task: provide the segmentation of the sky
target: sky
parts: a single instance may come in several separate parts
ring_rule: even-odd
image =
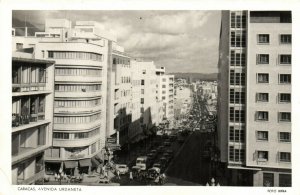
[[[13,17],[22,21],[26,20],[32,24],[43,29],[46,18],[66,18],[73,21],[86,20],[98,21],[105,29],[116,36],[119,44],[125,48],[125,52],[129,53],[132,58],[135,58],[154,61],[157,67],[164,66],[166,67],[167,72],[182,72],[205,73],[217,73],[218,53],[221,14],[220,11],[202,11],[158,10],[153,11],[147,10],[99,10],[95,11],[91,10],[83,10],[43,11],[36,10],[32,11],[26,10],[19,11],[17,10],[13,12]]]

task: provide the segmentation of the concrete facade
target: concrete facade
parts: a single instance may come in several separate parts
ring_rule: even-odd
[[[219,146],[221,150],[221,161],[226,163],[227,165],[238,178],[248,177],[253,186],[291,186],[291,180],[291,68],[291,12],[281,11],[223,11],[222,18],[219,69],[220,70],[219,81],[220,90],[218,111],[219,115],[218,134],[219,132]],[[237,178],[236,182],[242,184]],[[252,175],[252,178],[247,176]]]

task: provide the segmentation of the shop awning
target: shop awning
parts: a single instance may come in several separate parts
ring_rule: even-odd
[[[91,159],[81,159],[83,160],[79,160],[79,163],[80,167],[84,167],[91,166]]]
[[[78,166],[78,165],[77,161],[64,161],[65,168],[69,169],[70,168],[74,168]]]
[[[98,167],[100,164],[101,163],[97,160],[95,159],[97,158],[93,157],[91,159],[92,167]]]

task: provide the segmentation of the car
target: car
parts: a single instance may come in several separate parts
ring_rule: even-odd
[[[116,164],[115,167],[116,172],[119,171],[120,175],[124,175],[128,173],[128,166],[124,164]]]
[[[164,159],[165,157],[168,163],[171,159],[173,157],[168,153],[164,153],[163,155]]]
[[[154,149],[149,152],[152,153],[156,155],[157,155],[158,151]]]
[[[160,168],[154,167],[153,167],[149,169],[148,170],[147,178],[149,179],[153,179],[157,178],[157,177],[160,173]]]
[[[171,146],[171,142],[167,141],[165,141],[164,144],[164,146]]]
[[[154,163],[153,166],[154,167],[160,168],[161,170],[162,167],[160,163]]]
[[[168,153],[172,158],[174,155],[174,154],[173,150],[169,149],[165,152]]]

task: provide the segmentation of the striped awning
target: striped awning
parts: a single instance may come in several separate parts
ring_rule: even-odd
[[[81,159],[83,160],[79,160],[79,163],[80,167],[86,167],[89,166],[87,167],[91,166],[91,159]]]
[[[76,161],[64,161],[65,168],[69,169],[70,168],[74,168],[78,166],[78,162]]]

